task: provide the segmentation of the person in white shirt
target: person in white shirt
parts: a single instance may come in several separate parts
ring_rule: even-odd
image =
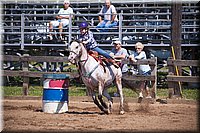
[[[56,17],[57,20],[51,21],[50,20],[49,27],[49,32],[50,30],[49,39],[51,40],[53,39],[52,35],[51,31],[52,32],[54,27],[58,27],[59,29],[60,36],[59,37],[62,41],[63,39],[62,35],[63,27],[64,27],[68,25],[69,25],[69,20],[70,14],[73,14],[73,9],[69,6],[70,4],[69,0],[66,0],[63,2],[64,8],[61,8],[59,11],[57,16]]]
[[[122,73],[126,73],[128,71],[128,67],[127,64],[122,64],[122,60],[128,57],[128,53],[126,49],[122,47],[122,45],[121,41],[117,40],[113,42],[114,47],[112,48],[110,54],[115,60],[120,67],[122,71]],[[118,91],[114,93],[115,98],[116,97],[119,97],[119,93]]]
[[[137,42],[135,46],[136,51],[131,55],[129,57],[130,60],[135,62],[138,61],[136,60],[147,59],[145,51],[143,51],[144,46],[141,42]],[[142,82],[141,80],[140,89],[140,90],[138,102],[142,102],[141,101],[143,98],[143,93],[142,93],[145,89],[146,94],[146,98],[151,98],[150,94],[149,89],[150,82],[148,81],[146,81]],[[141,75],[151,75],[151,69],[149,65],[139,65],[139,69],[138,67],[139,73]]]
[[[106,28],[104,29],[100,29],[100,31],[108,31],[108,28],[110,28],[114,26],[117,26],[118,24],[117,12],[115,7],[113,6],[115,5],[112,5],[110,0],[105,0],[105,5],[103,6],[98,14],[99,16],[98,15],[99,22],[97,26],[96,25],[97,30],[99,28]]]
[[[119,40],[113,42],[114,47],[111,49],[111,53],[110,54],[116,61],[121,68],[122,69],[122,73],[124,73],[128,71],[128,69],[127,64],[122,64],[121,61],[126,58],[128,57],[128,53],[126,49],[122,47],[121,41],[117,41]]]

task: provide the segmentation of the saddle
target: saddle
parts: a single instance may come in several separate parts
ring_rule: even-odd
[[[91,55],[96,61],[100,62],[100,65],[102,65],[104,69],[104,73],[106,71],[105,67],[108,66],[109,62],[108,59],[98,54],[98,52],[90,50],[89,49],[88,54]]]

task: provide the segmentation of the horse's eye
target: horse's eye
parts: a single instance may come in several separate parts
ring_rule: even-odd
[[[78,49],[78,46],[76,46],[76,49]]]

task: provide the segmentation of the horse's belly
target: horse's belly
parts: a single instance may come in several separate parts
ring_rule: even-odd
[[[97,89],[98,85],[98,81],[94,80],[90,79],[92,78],[86,78],[88,79],[83,78],[83,81],[86,86],[92,88],[96,87]]]
[[[105,82],[105,86],[109,86],[113,83],[113,79],[110,79]]]
[[[101,79],[95,80],[91,78],[84,78],[82,79],[84,83],[87,87],[94,88],[98,88],[99,82],[102,81],[105,87],[106,86],[110,86],[113,82],[114,79],[113,78],[109,78],[105,80],[106,79]]]

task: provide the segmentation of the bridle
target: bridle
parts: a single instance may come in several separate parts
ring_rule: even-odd
[[[89,78],[93,72],[97,69],[100,64],[99,63],[89,72],[81,75],[84,77],[85,77]],[[86,59],[80,60],[77,62],[79,69],[80,70],[81,70],[80,67],[80,63],[84,62],[83,67],[85,65],[89,58],[89,54],[87,52],[87,58]],[[68,51],[73,53],[77,55],[78,56],[82,54],[83,53],[78,54],[75,52],[71,50],[68,50]],[[82,52],[82,51],[81,50],[81,52]]]

